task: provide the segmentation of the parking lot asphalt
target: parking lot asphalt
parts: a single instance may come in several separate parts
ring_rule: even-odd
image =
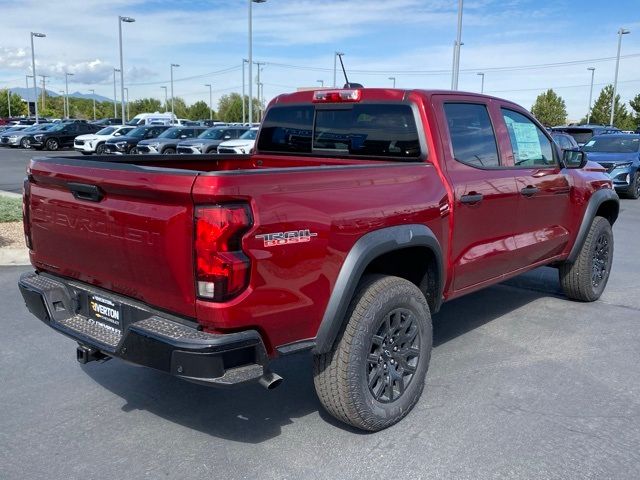
[[[81,156],[81,154],[73,150],[67,149],[55,152],[41,151],[30,149],[0,147],[0,190],[17,193],[21,193],[26,167],[30,159],[37,156],[63,156],[67,155],[74,156]]]
[[[27,312],[15,284],[27,267],[0,267],[0,476],[3,480],[35,478],[62,479],[204,479],[346,479],[375,478],[412,479],[636,479],[640,477],[640,264],[638,249],[640,234],[640,201],[623,200],[621,217],[615,227],[615,257],[611,280],[601,300],[590,304],[567,301],[560,292],[555,269],[541,268],[505,283],[447,303],[434,318],[434,349],[425,392],[414,410],[402,422],[382,432],[365,434],[341,425],[322,410],[313,388],[310,356],[300,355],[279,359],[272,368],[285,379],[281,387],[269,392],[256,385],[221,391],[183,382],[149,369],[135,367],[118,360],[81,366],[75,361],[75,343],[46,327]]]

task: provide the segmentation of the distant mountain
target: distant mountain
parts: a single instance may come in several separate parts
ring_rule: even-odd
[[[112,99],[96,94],[84,94],[80,92],[74,92],[69,94],[69,97],[73,98],[94,99],[99,102],[112,101]],[[17,87],[15,88],[10,88],[10,92],[20,95],[24,99],[30,102],[33,102],[34,93],[32,88],[27,89],[23,87]],[[47,89],[45,94],[49,97],[57,97],[61,95],[53,91]],[[42,93],[42,89],[38,87],[37,90],[39,99]]]

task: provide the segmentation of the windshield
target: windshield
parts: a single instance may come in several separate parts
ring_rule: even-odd
[[[629,135],[624,137],[618,136],[593,137],[589,142],[584,145],[583,150],[587,152],[627,153],[635,153],[640,151],[640,136],[635,136]]]
[[[190,129],[181,128],[175,127],[168,129],[158,136],[157,138],[161,138],[174,139],[178,138],[182,135],[188,135]]]
[[[110,135],[116,131],[117,127],[113,127],[109,126],[111,127],[106,127],[100,130],[95,134],[97,135]]]
[[[213,128],[211,129],[206,130],[202,133],[197,137],[203,139],[208,139],[217,140],[221,139],[225,130],[217,128]]]
[[[22,131],[26,132],[29,132],[36,131],[43,128],[46,125],[39,124],[35,124],[35,125],[28,127]]]
[[[240,136],[239,139],[248,139],[253,140],[256,138],[258,130],[256,129],[251,129],[247,131]]]

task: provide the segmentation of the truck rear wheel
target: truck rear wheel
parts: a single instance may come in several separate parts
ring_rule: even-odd
[[[579,254],[574,263],[566,263],[560,266],[559,270],[560,282],[564,292],[569,298],[580,301],[589,302],[597,300],[603,292],[609,278],[613,257],[614,243],[611,225],[608,220],[602,217],[595,217]]]
[[[358,287],[349,307],[344,330],[331,351],[314,357],[314,382],[319,399],[327,411],[339,420],[363,430],[376,431],[386,428],[400,421],[416,404],[423,390],[432,348],[432,326],[429,308],[423,293],[411,282],[397,277],[376,275],[365,277]]]

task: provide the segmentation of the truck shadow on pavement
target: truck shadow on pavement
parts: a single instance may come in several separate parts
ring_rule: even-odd
[[[323,421],[333,426],[358,434],[364,433],[350,428],[337,421],[323,410],[315,394],[312,375],[312,362],[310,354],[298,354],[273,361],[272,369],[285,379],[281,386],[269,392],[256,384],[227,389],[215,389],[189,383],[149,369],[132,366],[118,360],[112,360],[103,365],[92,363],[82,367],[85,373],[100,385],[125,400],[122,411],[144,410],[176,424],[221,438],[246,443],[259,443],[280,435],[283,428],[300,418],[319,413],[321,420],[311,418],[311,422]],[[434,318],[434,357],[438,355],[438,346],[541,298],[556,295],[558,291],[557,274],[538,270],[504,283],[447,303]],[[430,393],[426,389],[422,399]]]

